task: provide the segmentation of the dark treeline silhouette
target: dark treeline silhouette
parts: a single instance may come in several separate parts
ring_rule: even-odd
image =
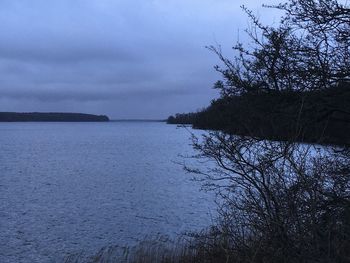
[[[104,115],[83,114],[81,113],[39,113],[35,112],[31,113],[27,113],[5,112],[0,112],[0,122],[104,122],[109,121],[108,117]]]
[[[194,124],[196,119],[198,115],[198,113],[183,113],[181,114],[179,113],[174,116],[169,116],[167,120],[167,123],[170,124],[182,124],[180,125],[192,124],[192,125]]]
[[[241,95],[229,96],[225,96],[212,101],[210,106],[196,113],[191,113],[177,114],[168,118],[167,122],[170,124],[192,124],[193,127],[198,129],[221,130],[232,134],[247,135],[270,139],[281,140],[287,140],[296,135],[299,142],[312,142],[338,144],[350,144],[350,83],[344,83],[337,86],[323,90],[307,91],[275,91],[255,93],[246,93]]]

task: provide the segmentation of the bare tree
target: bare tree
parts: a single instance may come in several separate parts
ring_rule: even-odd
[[[232,48],[239,53],[232,62],[222,54],[220,47],[211,46],[208,48],[215,52],[223,63],[224,67],[215,66],[217,70],[223,75],[224,80],[217,83],[216,88],[220,89],[223,95],[235,95],[247,92],[263,92],[287,90],[297,90],[301,91],[330,88],[342,82],[350,81],[350,8],[340,4],[336,1],[294,0],[273,7],[286,11],[278,28],[262,25],[252,12],[243,7],[252,22],[252,27],[247,32],[255,48],[251,49],[244,48],[243,44],[239,43]]]
[[[222,97],[232,97],[247,94],[277,93],[287,91],[297,91],[301,94],[296,120],[291,127],[291,132],[285,141],[267,140],[248,131],[242,135],[235,135],[221,131],[209,132],[201,138],[193,136],[193,146],[198,154],[194,156],[196,160],[209,161],[210,165],[198,168],[186,167],[207,190],[215,191],[219,198],[219,222],[213,230],[205,235],[206,242],[213,236],[214,244],[225,256],[222,262],[348,262],[350,258],[350,153],[349,146],[322,146],[300,143],[300,134],[306,124],[301,121],[305,106],[303,95],[305,91],[330,89],[348,83],[350,78],[349,49],[350,44],[349,31],[350,12],[348,7],[335,1],[293,0],[288,3],[275,6],[286,11],[279,28],[263,26],[250,11],[246,10],[255,27],[248,33],[256,47],[252,50],[246,49],[240,43],[233,48],[239,53],[233,61],[225,58],[219,47],[208,47],[218,55],[225,67],[215,67],[222,75],[224,80],[217,83],[216,88],[220,89]],[[247,110],[256,110],[248,101]],[[243,125],[250,120],[244,119],[236,125]],[[319,103],[326,103],[322,99]]]

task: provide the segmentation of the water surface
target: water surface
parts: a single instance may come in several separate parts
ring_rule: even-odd
[[[190,180],[191,176],[185,173],[180,165],[175,162],[182,161],[178,154],[188,154],[192,152],[189,139],[190,133],[185,129],[180,129],[175,126],[162,123],[132,122],[111,122],[107,123],[0,123],[0,263],[25,262],[59,262],[64,255],[81,251],[95,252],[104,246],[129,244],[142,240],[145,236],[158,234],[174,236],[185,231],[199,229],[210,224],[213,208],[212,197],[205,193],[199,191],[200,185]]]

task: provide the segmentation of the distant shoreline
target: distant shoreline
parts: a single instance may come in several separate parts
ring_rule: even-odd
[[[166,122],[166,119],[160,119],[162,120],[158,119],[111,119],[110,122]]]
[[[99,115],[79,113],[69,113],[51,112],[47,113],[37,112],[0,112],[0,122],[110,122],[108,116],[104,115]]]

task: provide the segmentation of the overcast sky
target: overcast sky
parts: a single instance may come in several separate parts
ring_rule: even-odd
[[[268,23],[278,22],[278,13],[261,7],[263,3],[275,3],[279,1],[228,0],[0,0],[0,111],[41,111],[80,112],[110,115],[112,119],[139,118],[165,118],[169,115],[178,112],[194,111],[208,105],[218,94],[212,89],[213,83],[221,77],[212,67],[219,62],[216,56],[205,48],[206,45],[221,44],[228,56],[232,56],[230,49],[238,38],[245,40],[243,31],[248,25],[247,17],[239,7],[243,3]]]

